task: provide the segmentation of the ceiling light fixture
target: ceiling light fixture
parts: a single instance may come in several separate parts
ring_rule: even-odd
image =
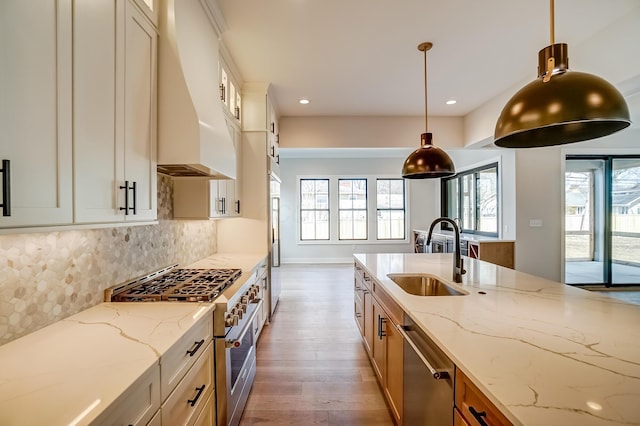
[[[495,126],[494,141],[495,145],[508,148],[519,148],[540,147],[567,144],[596,138],[608,135],[628,127],[631,123],[628,107],[624,98],[612,84],[597,76],[583,72],[569,71],[567,43],[554,44],[554,0],[550,0],[551,44],[538,52],[538,78],[518,91],[505,105]]]
[[[457,103],[457,101],[452,99],[445,102],[447,103],[445,104],[449,105],[453,105]]]
[[[418,45],[418,50],[424,52],[424,71],[425,105],[425,133],[421,133],[421,147],[412,152],[405,161],[402,170],[402,178],[418,179],[437,178],[450,176],[455,174],[455,168],[452,160],[445,151],[436,146],[432,145],[432,134],[428,132],[427,95],[427,73],[426,52],[432,48],[433,44],[430,42],[425,42]]]
[[[310,100],[308,99],[304,99],[304,98],[299,100],[299,103],[303,105],[306,105],[310,103]]]

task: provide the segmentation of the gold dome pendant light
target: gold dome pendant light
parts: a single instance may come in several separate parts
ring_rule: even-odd
[[[412,152],[405,161],[402,170],[402,178],[418,179],[437,178],[450,176],[455,174],[455,168],[452,160],[445,151],[436,146],[432,145],[432,134],[428,132],[427,95],[427,75],[426,52],[432,48],[433,44],[430,42],[423,42],[418,47],[419,50],[424,52],[424,69],[425,91],[425,131],[428,133],[421,133],[421,147]]]
[[[495,126],[494,141],[495,145],[508,148],[522,148],[552,146],[577,142],[596,138],[608,135],[628,127],[631,123],[628,107],[624,98],[613,85],[601,78],[591,74],[568,70],[567,44],[554,44],[554,0],[550,0],[551,12],[551,44],[538,52],[538,78],[524,87],[513,96],[504,107]]]

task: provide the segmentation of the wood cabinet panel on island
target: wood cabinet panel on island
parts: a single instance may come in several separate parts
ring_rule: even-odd
[[[358,327],[362,336],[364,345],[379,383],[382,389],[394,420],[398,424],[402,424],[403,396],[403,337],[396,328],[399,324],[398,312],[402,312],[396,304],[376,284],[366,272],[356,264],[354,275],[354,312],[356,323],[363,325]]]

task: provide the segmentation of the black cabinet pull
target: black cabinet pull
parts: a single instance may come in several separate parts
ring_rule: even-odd
[[[271,154],[269,154],[273,157],[275,157],[275,146],[273,145],[269,148],[271,148]]]
[[[475,410],[473,406],[469,406],[469,410],[470,412],[478,422],[481,426],[489,426],[485,419],[487,415],[486,411],[479,412]]]
[[[276,163],[279,164],[280,158],[279,154],[277,154],[276,159]]]
[[[236,213],[239,214],[240,214],[240,200],[236,200],[235,202],[236,206]]]
[[[195,354],[203,344],[204,343],[204,339],[201,340],[197,342],[194,342],[194,348],[185,352],[191,357],[193,357]]]
[[[125,191],[125,203],[124,207],[120,207],[120,211],[124,210],[124,214],[127,215],[129,214],[129,195],[128,197],[129,191],[129,181],[125,179],[124,186],[119,186],[120,189],[124,189]]]
[[[224,197],[221,199],[222,203],[222,213],[223,215],[226,214],[226,197]]]
[[[195,406],[195,405],[203,392],[205,388],[205,387],[204,383],[201,387],[196,387],[197,394],[196,395],[194,398],[187,401],[190,405],[191,407]]]
[[[383,339],[384,336],[385,338],[386,334],[383,330],[383,325],[386,321],[386,319],[379,315],[378,316],[378,333],[377,333],[380,340],[384,340]]]
[[[223,102],[226,102],[226,88],[224,84],[220,84],[219,89],[220,87],[220,97]]]
[[[125,215],[129,215],[129,211],[132,211],[135,216],[137,213],[137,183],[133,181],[131,186],[129,186],[129,181],[125,180],[125,185],[118,188],[125,190],[125,206],[120,208],[120,210],[125,212]],[[132,190],[133,194],[133,201],[134,202],[130,203],[129,198],[129,191]],[[132,204],[132,207],[129,205]]]
[[[240,118],[240,109],[237,105],[235,108],[235,118],[239,120]]]
[[[2,159],[2,167],[0,171],[2,174],[2,189],[3,195],[1,207],[2,207],[2,216],[11,216],[11,205],[10,182],[10,160],[6,159]]]
[[[134,215],[138,214],[137,213],[137,182],[134,181],[131,188],[133,192],[133,205],[132,210]]]
[[[275,123],[273,122],[271,122],[271,133],[275,133]]]

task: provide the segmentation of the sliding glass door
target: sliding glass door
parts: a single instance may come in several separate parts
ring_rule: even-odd
[[[591,156],[567,156],[565,172],[565,282],[569,284],[590,284],[619,285],[640,284],[640,157]]]
[[[612,158],[611,236],[611,255],[612,261],[611,284],[640,284],[640,159],[624,159]]]

